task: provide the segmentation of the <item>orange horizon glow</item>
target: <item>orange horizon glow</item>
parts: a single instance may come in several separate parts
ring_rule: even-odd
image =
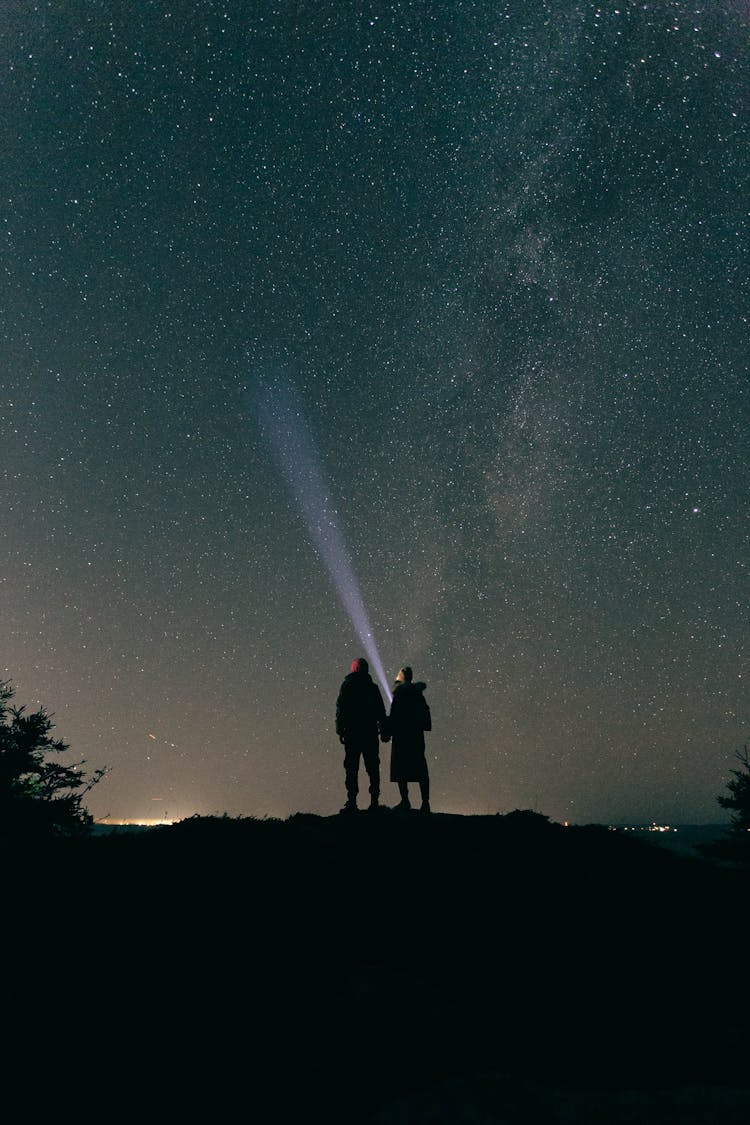
[[[115,818],[104,818],[99,820],[95,820],[94,824],[106,826],[137,826],[150,827],[164,825],[171,825],[177,822],[177,819],[167,818],[113,819]]]

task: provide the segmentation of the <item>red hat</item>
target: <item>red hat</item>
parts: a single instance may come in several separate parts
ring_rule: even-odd
[[[359,672],[368,673],[369,667],[367,660],[363,658],[355,658],[351,665],[351,672],[354,673]]]

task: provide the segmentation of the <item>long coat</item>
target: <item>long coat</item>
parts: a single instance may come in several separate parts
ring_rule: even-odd
[[[398,683],[394,687],[390,715],[390,726],[392,741],[390,772],[390,780],[394,782],[425,781],[428,775],[425,753],[424,732],[431,729],[431,713],[423,694],[426,687],[424,682]]]

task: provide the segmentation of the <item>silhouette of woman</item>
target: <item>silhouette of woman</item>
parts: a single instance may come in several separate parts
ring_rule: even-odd
[[[389,719],[392,739],[390,770],[390,781],[397,783],[401,799],[399,804],[395,807],[397,811],[407,811],[411,808],[408,792],[408,782],[415,782],[419,784],[422,802],[420,811],[430,813],[429,775],[426,761],[424,732],[431,730],[431,713],[423,694],[426,687],[425,682],[413,682],[412,667],[404,666],[396,677]]]

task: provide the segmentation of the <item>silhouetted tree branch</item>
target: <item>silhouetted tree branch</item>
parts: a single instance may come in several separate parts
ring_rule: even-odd
[[[48,753],[61,754],[69,749],[67,743],[50,735],[54,725],[50,716],[43,708],[34,712],[12,705],[14,690],[9,681],[0,681],[0,829],[7,832],[28,832],[44,834],[78,834],[87,831],[93,819],[82,804],[83,796],[107,773],[106,769],[95,770],[89,778],[83,773],[84,759],[70,766],[46,759]]]
[[[721,807],[732,811],[731,823],[735,831],[744,832],[750,831],[750,760],[748,748],[746,744],[741,752],[737,750],[736,755],[742,766],[742,770],[732,770],[733,779],[726,784],[731,796],[719,796],[717,800]]]

